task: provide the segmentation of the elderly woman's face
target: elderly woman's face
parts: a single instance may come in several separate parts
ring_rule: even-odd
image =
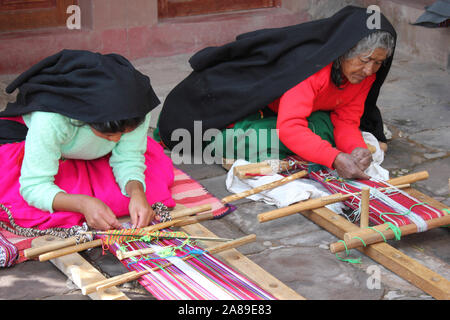
[[[367,77],[377,72],[386,58],[387,58],[387,50],[382,48],[376,48],[372,53],[368,52],[361,54],[358,56],[349,59],[343,60],[341,64],[342,72],[349,82],[353,84],[357,84],[363,81]]]

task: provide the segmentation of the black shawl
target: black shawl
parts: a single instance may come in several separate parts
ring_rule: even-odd
[[[259,30],[241,35],[234,41],[219,47],[208,47],[195,54],[189,61],[193,69],[192,73],[172,90],[165,100],[159,120],[159,130],[161,139],[167,147],[172,148],[177,142],[171,140],[172,131],[182,127],[194,135],[194,121],[202,121],[202,131],[211,128],[222,129],[276,100],[291,88],[329,64],[355,46],[361,39],[378,30],[388,31],[396,38],[396,32],[387,19],[381,14],[381,29],[371,29],[367,28],[367,19],[372,16],[363,8],[347,6],[331,17],[287,27]],[[376,104],[380,89],[389,71],[392,61],[392,55],[380,69],[365,103],[365,111],[361,121],[360,129],[373,133],[380,141],[386,141],[383,131],[383,125],[380,112]]]
[[[12,93],[15,89],[19,90],[16,101],[8,104],[5,110],[0,113],[0,117],[12,117],[26,114],[35,111],[55,112],[87,123],[120,120],[144,116],[157,106],[160,102],[151,86],[149,77],[137,71],[127,59],[117,54],[109,54],[105,55],[81,50],[62,50],[62,51],[46,58],[36,64],[16,78],[6,89],[6,93]],[[7,120],[0,120],[0,144],[25,140],[27,128],[16,122]]]

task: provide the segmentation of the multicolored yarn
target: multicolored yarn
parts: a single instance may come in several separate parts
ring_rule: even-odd
[[[119,230],[113,230],[106,232],[91,232],[95,235],[101,236],[104,245],[106,246],[110,245],[114,243],[119,243],[134,241],[139,241],[150,242],[157,239],[162,238],[190,238],[187,234],[183,232],[163,231],[155,231],[149,232],[144,229],[121,229]]]
[[[19,252],[17,248],[10,242],[0,233],[0,267],[10,267],[16,263],[14,262],[18,259],[19,255]]]
[[[121,260],[124,266],[130,271],[134,270],[138,272],[145,270],[149,271],[146,275],[141,276],[137,281],[157,299],[164,300],[271,300],[275,299],[272,295],[260,288],[255,284],[198,246],[190,239],[171,239],[156,237],[151,242],[139,240],[110,243],[109,251],[114,254],[118,251],[130,251],[148,248],[153,248],[156,252],[141,256],[132,257]],[[169,233],[174,234],[170,229],[160,230],[161,234]],[[194,256],[183,262],[182,257]],[[151,271],[154,267],[159,267],[160,271]],[[174,265],[163,267],[170,262]]]

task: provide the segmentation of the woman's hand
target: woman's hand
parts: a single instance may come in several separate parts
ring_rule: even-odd
[[[55,197],[53,201],[53,209],[56,211],[64,211],[79,212],[85,216],[87,224],[93,229],[102,230],[121,229],[122,227],[117,218],[110,208],[102,201],[96,198],[85,195],[75,194],[68,194],[60,191]]]
[[[345,179],[366,179],[364,180],[370,179],[370,176],[366,175],[360,167],[352,155],[340,152],[333,163],[333,167],[338,171],[339,176]]]
[[[121,229],[122,227],[117,218],[113,212],[105,203],[98,199],[92,197],[88,197],[81,205],[81,212],[85,217],[88,225],[93,228],[98,230],[102,230]]]
[[[353,150],[350,155],[352,156],[355,162],[362,171],[365,171],[370,165],[373,160],[372,155],[372,154],[368,149],[359,147]]]
[[[148,202],[144,191],[141,183],[137,181],[129,181],[126,186],[127,192],[130,197],[129,210],[130,215],[132,224],[132,228],[140,228],[148,226],[155,217],[155,213]]]

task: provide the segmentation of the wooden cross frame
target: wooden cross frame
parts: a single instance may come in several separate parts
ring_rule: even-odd
[[[450,300],[450,281],[433,271],[429,269],[410,257],[386,243],[382,237],[375,231],[359,227],[345,218],[325,207],[325,205],[341,201],[346,199],[348,195],[342,195],[338,194],[320,199],[309,200],[290,206],[292,208],[283,208],[260,214],[257,218],[261,223],[292,214],[296,213],[300,213],[321,227],[333,234],[340,239],[346,239],[347,246],[355,248],[393,272],[435,298],[441,300]],[[445,205],[433,199],[406,185],[405,191],[418,200],[426,202],[438,209],[449,209]],[[409,184],[416,181],[423,180],[428,178],[428,173],[425,171],[411,175],[395,178],[388,181],[391,185]],[[364,247],[360,240],[350,242],[354,237],[369,234],[373,236],[373,233],[377,233],[378,237],[368,240],[368,245]],[[449,223],[450,215],[448,215],[429,223],[429,228],[445,225]],[[330,245],[331,252],[338,252],[346,249],[341,241]],[[409,234],[413,233],[414,226],[407,226],[408,231],[404,234]],[[366,199],[362,207],[368,207],[368,196],[366,192]]]

